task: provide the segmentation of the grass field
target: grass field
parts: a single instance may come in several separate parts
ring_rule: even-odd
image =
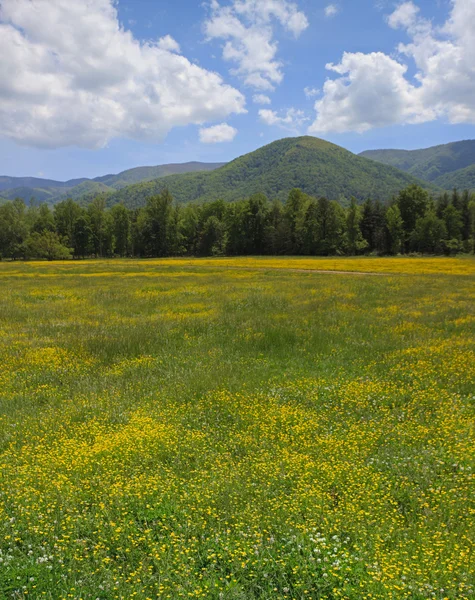
[[[468,259],[292,259],[287,258],[39,263],[0,263],[0,598],[68,599],[328,599],[473,599],[475,595],[475,260]],[[378,274],[316,273],[337,270]]]

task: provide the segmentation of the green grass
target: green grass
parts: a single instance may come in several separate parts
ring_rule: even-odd
[[[438,262],[440,273],[412,275],[395,273],[385,276],[307,273],[274,268],[267,258],[268,269],[175,261],[113,261],[74,263],[0,264],[0,478],[0,598],[99,599],[161,598],[252,599],[472,599],[474,594],[475,485],[474,416],[474,276],[448,274],[460,263]]]

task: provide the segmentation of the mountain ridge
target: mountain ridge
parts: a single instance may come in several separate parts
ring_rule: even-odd
[[[212,170],[222,166],[226,163],[206,163],[194,161],[183,163],[175,163],[153,166],[144,166],[128,169],[117,174],[109,174],[91,179],[87,178],[79,178],[63,181],[33,177],[20,177],[0,176],[0,194],[7,199],[18,197],[28,200],[33,197],[40,202],[55,203],[69,197],[76,199],[88,195],[114,191],[135,183],[152,180],[159,177],[174,174]]]
[[[464,140],[435,146],[427,148],[414,150],[386,149],[364,151],[358,155],[373,160],[382,164],[393,166],[416,177],[448,189],[452,187],[464,187],[465,178],[466,174],[462,172],[475,165],[475,140]]]
[[[369,197],[387,200],[409,184],[418,184],[435,192],[437,188],[399,170],[356,155],[341,147],[321,139],[308,136],[278,140],[242,156],[211,172],[168,176],[143,184],[132,185],[108,196],[107,203],[111,205],[121,202],[130,207],[142,206],[147,198],[167,188],[178,202],[198,202],[220,199],[230,201],[250,196],[255,193],[264,193],[270,198],[284,200],[290,190],[297,187],[309,195],[319,195],[334,199],[356,197],[359,201]]]

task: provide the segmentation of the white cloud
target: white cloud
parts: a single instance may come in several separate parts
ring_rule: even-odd
[[[342,76],[335,80],[327,80],[324,85],[322,99],[316,102],[317,118],[310,128],[311,133],[356,131],[361,133],[375,127],[380,127],[403,122],[416,122],[427,120],[417,90],[404,78],[408,68],[383,53],[364,54],[360,53],[345,53],[339,65],[328,64],[327,68]],[[433,117],[431,113],[427,113],[427,118]]]
[[[264,94],[255,94],[253,97],[253,102],[256,104],[266,105],[270,105],[271,103],[271,98]]]
[[[294,133],[298,133],[303,125],[308,119],[303,111],[294,108],[290,108],[281,115],[280,115],[275,111],[268,109],[263,109],[259,110],[259,116],[262,122],[270,126],[277,126],[283,129]]]
[[[405,2],[399,5],[395,11],[388,17],[388,23],[392,29],[396,29],[402,27],[408,28],[413,26],[416,23],[420,9],[411,1]]]
[[[0,134],[21,143],[42,147],[57,147],[72,145],[93,148],[103,146],[114,137],[127,137],[137,139],[162,140],[171,128],[188,124],[200,124],[225,117],[232,113],[244,112],[245,99],[239,91],[224,83],[221,77],[194,64],[179,54],[179,46],[169,35],[154,43],[141,43],[119,25],[115,0],[0,0]]]
[[[263,91],[272,90],[283,81],[282,63],[276,59],[279,44],[274,39],[273,23],[277,20],[285,30],[297,37],[309,26],[305,13],[299,11],[295,3],[284,0],[233,0],[229,6],[221,6],[217,0],[211,0],[211,15],[205,23],[205,32],[208,40],[219,39],[224,40],[223,60],[238,65],[230,72],[242,78],[246,85]]]
[[[362,132],[372,128],[396,124],[417,123],[446,118],[452,123],[475,123],[475,35],[475,2],[471,0],[451,0],[451,14],[443,27],[435,28],[431,22],[421,17],[417,6],[412,2],[403,2],[388,18],[389,25],[395,29],[403,28],[411,39],[411,43],[397,47],[402,57],[413,59],[417,69],[414,82],[407,76],[408,66],[401,61],[379,52],[368,54],[346,52],[338,65],[329,64],[326,68],[340,75],[337,79],[328,79],[324,85],[323,98],[314,104],[318,115],[310,128],[311,133],[354,131]]]
[[[225,123],[224,123],[207,128],[201,128],[199,132],[200,140],[203,143],[212,144],[216,143],[229,142],[233,141],[238,132],[235,128]]]
[[[163,50],[167,50],[171,52],[180,53],[180,47],[178,43],[174,38],[169,35],[167,35],[159,39],[158,44],[159,48]]]
[[[318,96],[321,92],[321,90],[316,88],[309,87],[305,87],[304,90],[305,96],[308,98],[310,98]]]
[[[340,9],[339,8],[336,4],[329,4],[325,9],[324,11],[327,18],[331,18],[335,16],[339,13]]]

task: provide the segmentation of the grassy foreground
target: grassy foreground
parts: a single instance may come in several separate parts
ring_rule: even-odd
[[[451,259],[228,259],[220,260],[123,261],[76,263],[0,264],[0,598],[99,599],[367,599],[473,599],[475,592],[475,301],[475,261]],[[388,272],[388,276],[297,272],[290,269]]]

